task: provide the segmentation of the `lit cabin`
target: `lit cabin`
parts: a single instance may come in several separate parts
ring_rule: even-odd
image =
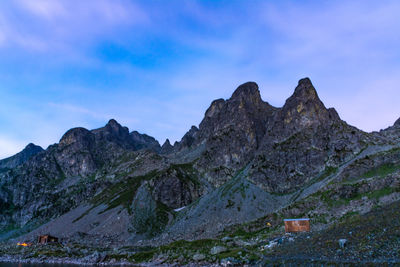
[[[310,230],[310,220],[307,218],[303,218],[301,219],[285,219],[284,221],[285,227],[285,231],[286,233],[301,232],[309,232]]]
[[[58,243],[58,238],[50,235],[40,235],[38,238],[38,243],[41,244],[54,243]]]

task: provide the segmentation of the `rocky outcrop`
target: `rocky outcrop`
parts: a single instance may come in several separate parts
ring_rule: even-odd
[[[161,148],[159,142],[154,138],[145,134],[141,134],[136,131],[134,131],[130,133],[130,137],[134,145],[134,150],[138,150],[145,149],[151,150],[155,152],[160,152]]]
[[[108,141],[108,142],[117,144],[124,148],[129,149],[134,149],[134,145],[130,137],[129,133],[129,129],[126,127],[122,127],[118,122],[113,119],[112,119],[103,127],[92,131],[98,141]]]
[[[282,139],[293,134],[294,133],[313,126],[332,124],[341,121],[337,113],[333,108],[327,109],[319,98],[317,93],[309,78],[304,78],[299,81],[292,96],[287,99],[284,106],[277,113],[269,130],[274,132],[277,137]]]
[[[287,193],[300,188],[313,179],[324,174],[350,159],[364,148],[369,141],[369,135],[349,125],[340,119],[337,113],[333,108],[327,109],[319,98],[317,93],[309,78],[301,79],[293,94],[276,114],[263,140],[262,148],[258,150],[252,164],[252,169],[249,176],[251,180],[269,192]]]
[[[43,151],[43,148],[32,143],[30,143],[20,152],[15,155],[5,159],[1,160],[0,161],[0,169],[5,169],[3,168],[11,169],[16,167],[24,163],[37,154]]]
[[[95,171],[99,167],[96,163],[96,159],[94,156],[95,142],[95,135],[90,131],[86,129],[82,128],[73,128],[65,133],[61,139],[58,145],[56,145],[54,150],[48,150],[49,153],[54,155],[58,165],[64,173],[68,176],[75,176],[80,175],[85,176],[89,175]]]
[[[91,131],[95,135],[97,143],[103,142],[107,142],[116,144],[121,147],[125,149],[136,151],[142,149],[148,149],[157,152],[160,150],[160,146],[157,140],[154,138],[145,134],[141,134],[136,131],[129,133],[129,128],[121,126],[118,122],[112,119],[105,125],[107,126],[97,129]]]
[[[161,232],[168,220],[168,214],[165,214],[165,211],[161,209],[156,201],[152,197],[149,189],[147,184],[142,184],[139,188],[132,203],[131,208],[133,212],[133,218],[132,222],[135,234],[144,235],[150,237],[155,235]]]
[[[180,151],[189,149],[194,145],[197,138],[199,130],[196,126],[192,126],[190,130],[183,136],[180,142],[175,142],[174,147],[174,151]]]
[[[162,146],[161,147],[160,154],[169,154],[173,152],[173,147],[170,143],[169,139],[166,139],[166,140]]]
[[[160,202],[169,208],[174,209],[180,208],[188,205],[200,197],[203,193],[204,188],[201,184],[199,174],[189,165],[172,165],[149,184],[153,187],[152,194],[155,200]]]
[[[228,180],[253,157],[254,153],[259,146],[270,120],[274,115],[277,109],[267,103],[262,101],[257,83],[249,82],[238,87],[228,100],[219,99],[214,101],[207,110],[204,118],[200,124],[198,132],[193,128],[186,134],[191,138],[187,138],[190,142],[192,149],[203,146],[201,155],[196,163],[196,167],[205,173],[207,180],[216,186],[219,186]],[[180,149],[181,143],[173,147]]]

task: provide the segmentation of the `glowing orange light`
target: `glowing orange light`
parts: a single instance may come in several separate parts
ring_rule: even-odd
[[[20,246],[24,246],[25,247],[29,246],[29,244],[24,242],[25,243],[19,243],[18,241],[17,245]]]

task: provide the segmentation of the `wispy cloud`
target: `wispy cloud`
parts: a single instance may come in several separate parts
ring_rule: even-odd
[[[22,143],[35,142],[43,146],[58,141],[62,134],[71,127],[82,126],[90,129],[103,126],[109,118],[114,118],[130,128],[153,135],[161,142],[167,137],[172,141],[179,140],[190,126],[199,124],[210,101],[216,98],[228,98],[240,83],[252,80],[259,84],[263,99],[279,107],[293,91],[298,79],[309,75],[326,105],[336,107],[343,119],[356,126],[368,131],[388,127],[400,114],[400,109],[394,100],[400,97],[398,86],[400,79],[400,22],[398,18],[400,3],[396,1],[308,1],[300,3],[292,1],[233,1],[168,1],[90,0],[86,1],[70,0],[20,0],[0,2],[0,133]],[[30,128],[25,132],[20,129]]]
[[[0,14],[0,25],[2,25],[3,45],[13,46],[17,45],[41,52],[50,52],[66,50],[73,50],[73,46],[81,47],[87,45],[88,42],[93,41],[100,37],[106,37],[119,31],[117,27],[130,27],[134,25],[143,25],[148,22],[147,14],[139,6],[132,2],[120,0],[111,1],[107,0],[87,1],[73,1],[61,0],[57,1],[43,0],[29,1],[31,0],[19,0],[14,2],[0,4],[4,7]]]
[[[50,20],[56,18],[64,17],[68,12],[64,5],[62,1],[40,0],[33,1],[25,0],[21,0],[17,1],[19,7],[26,10],[31,13],[42,18],[48,19]]]
[[[76,113],[80,115],[86,115],[92,117],[96,119],[106,120],[111,118],[113,116],[109,114],[103,114],[98,112],[92,111],[86,108],[66,103],[56,103],[50,102],[48,104],[50,108],[54,108],[66,112],[71,112]]]

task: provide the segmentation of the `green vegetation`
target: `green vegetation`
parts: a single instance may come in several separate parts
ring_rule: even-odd
[[[232,237],[236,237],[236,236],[240,237],[244,239],[249,239],[257,235],[260,231],[265,230],[263,229],[262,229],[258,231],[253,232],[247,231],[243,228],[242,227],[238,227],[235,231],[229,234]]]
[[[311,223],[311,224],[318,223],[327,224],[328,222],[327,218],[327,214],[315,214],[311,216],[307,216],[310,217]]]
[[[382,188],[382,189],[371,192],[366,193],[365,196],[366,196],[370,199],[378,199],[383,196],[388,195],[395,192],[400,192],[400,188],[386,187]]]
[[[324,171],[318,178],[318,180],[322,180],[336,173],[337,173],[338,169],[338,167],[328,166],[327,166]]]
[[[146,262],[151,260],[154,256],[156,252],[156,250],[152,250],[148,251],[138,252],[133,255],[132,256],[131,258],[136,262]]]
[[[131,215],[132,211],[130,205],[132,202],[136,192],[139,187],[144,180],[149,180],[158,174],[155,170],[143,176],[131,177],[127,179],[114,184],[107,188],[97,195],[95,195],[91,201],[92,207],[86,211],[80,216],[73,221],[74,222],[78,221],[88,214],[92,210],[96,207],[102,204],[107,205],[107,208],[100,213],[103,213],[121,205],[128,210]],[[119,175],[125,175],[120,173]],[[76,189],[74,192],[76,193]]]
[[[160,251],[165,252],[172,250],[179,250],[183,249],[192,250],[196,250],[200,252],[208,252],[213,246],[222,245],[222,242],[218,240],[212,239],[202,239],[200,240],[191,241],[181,240],[175,241],[167,245],[162,246],[160,247]]]
[[[242,182],[241,181],[239,185],[238,182],[240,181],[240,177],[243,172],[245,168],[240,169],[235,176],[222,186],[220,188],[221,196],[224,197],[228,195],[233,196],[233,194],[239,191],[240,191],[243,198],[245,198],[245,191],[249,186],[250,185],[246,185]]]
[[[200,185],[200,181],[198,179],[199,175],[193,166],[193,163],[188,163],[184,164],[171,164],[170,168],[165,171],[168,173],[172,171],[176,171],[177,178],[181,180],[183,182],[191,182],[195,185]]]
[[[395,192],[400,192],[400,188],[396,187],[386,187],[375,190],[370,192],[360,193],[358,190],[365,181],[360,182],[362,183],[347,184],[344,186],[350,187],[351,192],[347,197],[341,196],[332,189],[323,191],[316,192],[311,196],[319,198],[330,207],[335,207],[343,205],[348,205],[350,201],[360,199],[363,197],[367,197],[370,199],[378,199],[383,196],[388,195]]]
[[[121,205],[127,209],[130,214],[131,212],[130,205],[132,202],[136,192],[139,187],[144,180],[149,180],[159,174],[155,171],[153,171],[143,176],[132,177],[117,183],[107,188],[93,198],[91,202],[95,207],[101,204],[106,204],[108,207],[103,212],[114,208]]]
[[[162,203],[154,201],[155,200],[150,200],[150,202],[145,202],[146,207],[137,207],[135,210],[134,222],[136,233],[144,234],[149,237],[153,237],[160,233],[168,222],[169,218],[168,217],[169,212],[169,208]]]
[[[337,167],[329,166],[325,166],[325,167],[324,171],[314,178],[310,180],[307,184],[303,186],[301,190],[300,190],[295,194],[291,197],[292,202],[296,201],[297,199],[301,194],[305,188],[307,188],[313,184],[321,181],[330,176],[336,174],[339,168]],[[288,192],[288,194],[290,193],[294,193],[292,192]]]
[[[340,218],[339,217],[339,222],[341,222],[349,220],[351,218],[359,215],[359,212],[353,211],[349,211],[351,212],[348,212]]]
[[[369,178],[377,176],[381,177],[386,176],[396,171],[400,170],[400,164],[386,163],[387,164],[383,164],[378,167],[375,168],[368,171],[362,175],[362,178]]]

